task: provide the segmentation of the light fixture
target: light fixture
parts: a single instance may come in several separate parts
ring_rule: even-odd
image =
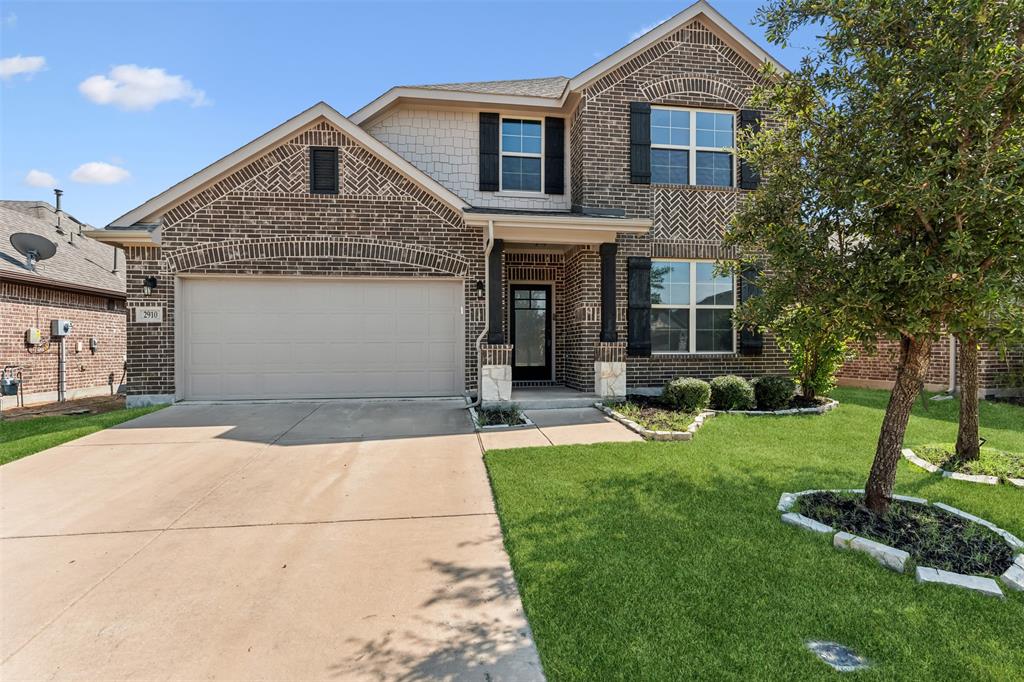
[[[143,283],[143,291],[144,295],[148,296],[156,289],[158,285],[158,279],[154,276],[149,276],[144,278]]]
[[[483,280],[477,280],[475,284],[475,288],[477,292],[479,297],[483,297],[485,292],[485,284]]]

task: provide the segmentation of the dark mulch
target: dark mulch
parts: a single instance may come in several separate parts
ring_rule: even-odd
[[[855,494],[822,492],[802,496],[799,501],[799,512],[803,515],[844,531],[889,545],[908,552],[917,564],[963,574],[996,576],[1004,572],[1013,562],[1013,553],[1004,540],[989,529],[938,508],[895,500],[888,513],[881,516],[874,514],[863,505],[863,495]]]
[[[806,399],[802,396],[798,395],[792,398],[788,406],[791,409],[798,408],[796,409],[819,407],[828,403],[829,399],[822,396],[817,396],[812,399]]]
[[[995,402],[1004,403],[1024,407],[1024,396],[1004,396],[1000,397],[992,397],[986,399]]]
[[[100,414],[125,408],[125,395],[116,394],[111,396],[100,396],[66,401],[62,403],[56,402],[32,405],[24,407],[3,409],[2,416],[6,420],[29,419],[42,416],[90,414]]]

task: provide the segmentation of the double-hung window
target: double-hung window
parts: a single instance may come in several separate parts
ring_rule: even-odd
[[[651,182],[655,184],[700,185],[734,187],[733,169],[734,165],[732,149],[734,145],[735,114],[691,109],[661,107],[651,107]]]
[[[501,124],[501,191],[542,192],[542,157],[543,141],[542,124],[541,120],[502,118]]]
[[[730,275],[716,274],[713,261],[652,261],[651,274],[651,333],[652,353],[735,353],[735,337],[732,320],[735,297],[734,278]]]

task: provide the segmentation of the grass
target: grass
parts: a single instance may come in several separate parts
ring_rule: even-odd
[[[981,447],[979,460],[962,461],[955,457],[955,445],[950,442],[940,444],[925,444],[914,448],[914,453],[926,460],[946,470],[965,473],[995,476],[1005,479],[1009,477],[1016,478],[1024,478],[1024,454],[1007,452],[986,446]]]
[[[626,402],[609,404],[610,408],[629,419],[652,431],[686,431],[696,415],[683,411],[668,409],[649,404],[642,405],[628,399]]]
[[[506,543],[546,674],[551,680],[820,679],[838,677],[804,648],[806,639],[835,639],[869,658],[873,667],[855,678],[875,680],[920,680],[1021,679],[1024,668],[1024,593],[1009,593],[1003,601],[944,586],[918,585],[912,577],[883,570],[868,556],[832,550],[828,539],[781,524],[775,507],[782,491],[864,486],[888,393],[843,388],[833,393],[842,406],[829,414],[779,417],[724,415],[708,422],[691,442],[645,442],[491,451],[486,456]],[[1024,493],[1009,486],[979,486],[931,475],[900,460],[896,492],[942,501],[977,514],[1024,538]],[[917,404],[908,429],[907,445],[955,440],[957,405],[949,401]],[[993,448],[1024,451],[1024,408],[982,402],[981,432]]]
[[[4,464],[115,425],[154,411],[164,406],[145,407],[116,410],[99,414],[87,415],[68,415],[48,416],[0,422],[0,465]]]

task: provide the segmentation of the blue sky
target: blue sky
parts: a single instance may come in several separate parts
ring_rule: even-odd
[[[3,2],[0,15],[0,198],[53,200],[50,175],[65,192],[65,209],[99,227],[322,99],[347,115],[394,85],[576,74],[690,3],[680,2],[189,2]],[[712,0],[713,6],[788,66],[795,66],[803,53],[800,46],[782,50],[769,46],[752,21],[758,2]]]

